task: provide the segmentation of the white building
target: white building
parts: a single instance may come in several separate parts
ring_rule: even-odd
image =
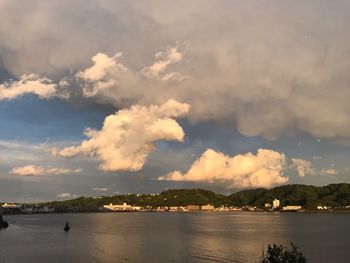
[[[324,206],[319,206],[321,205],[317,206],[317,210],[326,210],[330,209],[330,207]]]
[[[9,203],[5,203],[1,206],[4,208],[21,208],[21,205],[18,205]]]
[[[280,200],[276,199],[274,199],[273,202],[273,208],[276,209],[280,207]]]
[[[289,205],[291,206],[286,206],[282,208],[282,211],[295,211],[302,210],[302,206],[294,205]]]
[[[108,205],[104,205],[103,207],[108,210],[113,211],[140,211],[142,207],[129,205],[126,203],[121,204],[123,205],[114,205],[111,203]]]
[[[214,211],[215,207],[212,205],[208,204],[206,205],[202,205],[201,208],[202,211]]]
[[[179,207],[177,206],[172,206],[168,208],[170,210],[168,211],[175,212],[179,211]]]

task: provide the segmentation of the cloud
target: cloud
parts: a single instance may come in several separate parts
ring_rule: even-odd
[[[324,176],[329,175],[337,175],[338,173],[338,171],[336,169],[332,168],[323,168],[325,169],[321,169],[320,174],[322,175],[326,175]]]
[[[7,151],[16,150],[20,150],[18,151],[22,152],[28,149],[33,150],[39,150],[42,148],[39,146],[34,146],[29,144],[25,142],[14,140],[0,140],[0,149],[4,149]]]
[[[317,171],[313,166],[311,162],[306,160],[296,158],[292,158],[292,168],[295,168],[297,171],[300,177],[305,177],[305,175],[315,175]]]
[[[75,79],[71,79],[70,87],[76,84],[81,87],[85,97],[93,97],[101,102],[114,104],[119,107],[124,104],[128,105],[134,101],[141,102],[144,97],[147,104],[163,101],[170,98],[167,93],[164,93],[166,98],[156,97],[156,100],[149,100],[147,93],[159,92],[160,87],[167,88],[185,80],[185,76],[178,72],[166,72],[166,69],[172,64],[181,61],[183,55],[178,51],[179,46],[169,47],[164,51],[156,53],[156,62],[150,66],[146,67],[141,70],[129,68],[119,61],[123,53],[117,53],[113,56],[109,56],[104,53],[99,53],[92,57],[93,65],[82,71],[78,71],[75,75]]]
[[[29,72],[52,77],[60,77],[68,71],[82,67],[88,58],[102,50],[107,53],[122,49],[132,49],[131,41],[140,44],[149,38],[147,32],[155,23],[128,3],[109,3],[98,0],[78,0],[71,3],[66,3],[59,0],[54,0],[47,2],[34,0],[23,2],[16,0],[9,2],[0,2],[0,35],[2,40],[0,44],[1,63],[11,75],[18,77]],[[134,50],[141,50],[136,46]],[[16,31],[11,30],[15,27]]]
[[[304,177],[307,175],[319,175],[323,176],[330,175],[337,175],[338,171],[334,168],[334,163],[331,168],[325,168],[319,169],[315,168],[311,162],[306,160],[291,158],[292,162],[291,167],[292,169],[296,169],[300,177]],[[316,156],[318,158],[314,158],[315,156],[312,159],[317,160],[322,159],[322,157],[318,156]]]
[[[188,104],[178,102],[174,100],[169,100],[160,105],[152,105],[148,107],[135,105],[128,109],[123,109],[112,115],[107,116],[104,121],[102,129],[98,130],[86,129],[85,134],[89,139],[84,141],[78,146],[67,147],[61,150],[54,149],[53,152],[62,157],[72,157],[81,154],[97,156],[101,162],[100,169],[107,171],[135,171],[140,170],[143,166],[149,153],[156,148],[155,142],[161,140],[168,140],[183,141],[184,136],[184,132],[177,122],[173,118],[185,116],[188,112],[190,107]]]
[[[283,175],[286,158],[285,155],[278,152],[266,149],[259,149],[256,155],[249,153],[237,155],[232,157],[216,151],[212,149],[207,149],[200,158],[195,161],[187,172],[183,173],[176,171],[164,176],[159,177],[158,180],[177,181],[188,181],[214,183],[225,183],[228,188],[264,187],[269,187],[288,182],[288,178]]]
[[[118,84],[117,80],[120,75],[128,69],[118,62],[118,58],[123,54],[118,53],[111,57],[107,56],[107,54],[99,53],[92,57],[92,61],[94,62],[93,66],[88,68],[83,71],[80,71],[75,75],[78,80],[83,80],[83,91],[85,96],[90,97],[95,95],[101,90],[108,89]]]
[[[109,190],[109,188],[105,187],[95,187],[91,189],[94,191],[96,191],[105,192]]]
[[[72,170],[73,169],[55,168],[45,168],[41,166],[29,165],[26,166],[13,168],[10,173],[21,176],[42,176],[59,175],[63,175],[76,173],[80,173],[82,169],[78,169]]]
[[[78,195],[67,192],[63,192],[65,193],[61,193],[57,194],[57,197],[60,198],[74,198],[78,197]]]
[[[40,99],[48,99],[53,97],[57,95],[56,91],[57,85],[53,83],[50,79],[46,78],[41,78],[38,76],[33,74],[31,75],[22,75],[19,81],[9,81],[4,83],[0,85],[0,100],[11,100],[26,94],[33,94],[37,95]]]
[[[184,56],[178,50],[178,46],[174,46],[176,47],[170,47],[164,52],[159,52],[155,54],[156,61],[151,65],[142,69],[141,73],[146,76],[150,78],[154,78],[159,76],[160,74],[164,72],[169,65],[173,64],[182,60],[182,56]],[[166,75],[161,79],[165,81],[168,80],[179,74],[174,72],[175,73],[170,73]]]
[[[36,1],[2,1],[0,5],[0,35],[2,40],[0,44],[1,63],[6,71],[18,78],[23,74],[34,73],[45,76],[61,78],[68,72],[78,72],[85,96],[100,95],[93,98],[101,102],[112,103],[119,107],[135,104],[155,104],[171,98],[190,104],[192,108],[189,117],[192,122],[211,121],[230,126],[234,125],[239,132],[246,136],[260,136],[273,140],[288,132],[299,131],[306,132],[318,138],[328,138],[340,142],[350,138],[350,108],[347,99],[350,95],[349,84],[349,35],[345,33],[350,22],[349,5],[346,1],[338,2],[321,0],[321,3],[312,2],[284,1],[276,2],[257,1],[249,4],[244,1],[209,1],[205,0],[183,1],[165,1],[152,5],[131,1],[127,3],[116,1],[112,2],[92,0],[70,2],[54,0],[48,2]],[[95,63],[86,70],[80,71],[94,54]],[[187,43],[186,56],[181,52],[176,43]],[[105,55],[123,51],[123,64],[118,57]],[[117,77],[109,76],[113,68],[119,69]],[[324,19],[324,9],[328,10],[329,19]],[[187,81],[176,81],[185,75]],[[81,10],[79,14],[70,10]]]

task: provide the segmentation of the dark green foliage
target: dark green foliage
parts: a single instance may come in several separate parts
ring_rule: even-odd
[[[331,185],[320,187],[304,185],[287,185],[273,188],[269,190],[261,189],[245,190],[228,196],[228,199],[231,205],[245,206],[247,205],[252,206],[263,207],[263,204],[268,202],[271,203],[274,198],[281,200],[281,206],[290,205],[300,205],[310,210],[316,209],[317,205],[330,206],[336,208],[348,205],[350,204],[350,184],[331,184]]]
[[[297,247],[292,243],[291,245],[291,249],[289,249],[280,245],[272,244],[274,245],[268,245],[267,253],[263,257],[260,262],[261,263],[306,263],[307,261],[303,254],[299,251]]]
[[[192,204],[198,205],[202,205],[211,204],[217,207],[221,205],[226,205],[226,201],[227,197],[223,195],[216,194],[212,191],[201,189],[173,189],[162,192],[158,197],[163,207],[164,206],[184,206]]]
[[[58,202],[59,201],[50,202],[44,204],[56,208],[56,211],[95,211],[104,205],[109,203],[118,204],[122,204],[125,202],[132,205],[141,206],[148,206],[153,207],[162,206],[160,207],[169,206],[184,206],[192,204],[197,205],[202,205],[211,204],[217,207],[223,205],[227,205],[227,197],[223,195],[217,194],[211,191],[202,189],[171,189],[173,190],[168,190],[156,195],[146,194],[137,194],[118,195],[111,197],[104,196],[99,198],[85,197],[80,197],[76,199]]]
[[[258,206],[263,205],[263,204],[268,201],[265,201],[265,197],[268,191],[269,190],[263,189],[252,189],[248,190],[244,190],[237,193],[231,194],[233,195],[228,196],[231,205],[240,206],[245,206],[254,204],[254,205],[258,204]]]

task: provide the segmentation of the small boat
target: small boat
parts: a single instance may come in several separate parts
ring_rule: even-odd
[[[2,215],[0,215],[0,229],[5,228],[7,228],[9,226],[8,222],[4,221],[2,217]]]
[[[69,222],[66,222],[64,229],[65,232],[68,232],[70,229]]]

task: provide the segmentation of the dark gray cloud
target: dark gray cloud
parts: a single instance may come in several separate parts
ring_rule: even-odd
[[[110,76],[108,80],[112,87],[98,95],[98,100],[116,104],[159,103],[172,98],[192,104],[190,119],[194,121],[212,120],[236,126],[241,133],[248,136],[260,135],[270,139],[275,139],[288,130],[305,131],[315,136],[344,140],[350,136],[349,108],[347,104],[349,76],[348,54],[350,54],[348,30],[350,7],[347,1],[314,1],[308,2],[282,1],[259,1],[251,3],[244,1],[202,1],[190,3],[179,1],[152,1],[144,4],[120,1],[75,1],[71,2],[53,1],[47,2],[30,0],[24,3],[20,1],[2,2],[0,12],[1,18],[0,34],[3,40],[0,45],[0,57],[6,70],[17,77],[25,73],[35,73],[51,77],[64,76],[70,71],[74,73],[91,65],[89,59],[100,51],[110,56],[118,52],[124,53],[119,61],[129,69],[127,76]],[[183,60],[171,66],[172,72],[181,74],[186,79],[180,83],[157,81],[147,81],[139,76],[143,68],[152,64],[156,53],[176,43],[183,45]]]

